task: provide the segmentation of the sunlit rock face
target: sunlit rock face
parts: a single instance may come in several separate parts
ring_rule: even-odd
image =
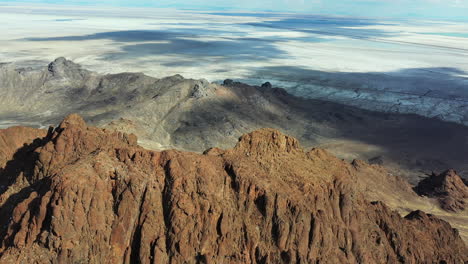
[[[222,13],[167,10],[125,10],[125,16],[116,9],[103,9],[83,8],[76,10],[52,7],[46,8],[17,7],[12,6],[2,8],[2,15],[9,24],[3,26],[0,41],[2,47],[1,62],[17,61],[22,66],[38,66],[62,56],[84,65],[88,69],[102,73],[141,72],[159,78],[179,74],[193,79],[206,78],[210,81],[221,81],[228,78],[255,85],[269,81],[274,87],[281,87],[298,96],[323,99],[368,109],[389,112],[412,113],[467,124],[466,112],[468,63],[466,59],[468,43],[467,24],[462,22],[408,21],[347,18],[303,15]]]
[[[7,263],[167,263],[393,263],[462,263],[468,260],[467,249],[457,230],[441,219],[421,211],[414,211],[403,217],[380,202],[367,200],[355,182],[359,177],[357,167],[369,166],[364,164],[350,164],[335,157],[320,149],[305,151],[296,139],[273,129],[262,129],[242,136],[235,147],[227,150],[211,149],[202,154],[171,150],[160,152],[150,151],[138,146],[136,136],[89,126],[79,115],[73,114],[65,118],[57,128],[51,129],[32,143],[27,135],[10,135],[18,141],[24,140],[25,144],[17,150],[25,155],[13,157],[0,171],[0,177],[9,179],[6,190],[0,193],[0,261]]]

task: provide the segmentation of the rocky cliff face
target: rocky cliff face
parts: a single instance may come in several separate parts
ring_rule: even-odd
[[[468,188],[462,179],[457,175],[456,171],[452,170],[448,170],[444,172],[439,174],[432,173],[432,175],[425,179],[420,182],[415,188],[415,190],[418,194],[436,198],[439,202],[441,207],[446,210],[451,211],[460,211],[465,210],[468,206]]]
[[[6,194],[0,196],[0,204],[3,204],[4,200],[8,196],[24,186],[26,184],[20,180],[16,180],[12,175],[16,175],[20,167],[24,171],[32,169],[33,156],[32,153],[37,147],[41,145],[42,140],[40,140],[48,134],[46,130],[37,129],[26,127],[11,127],[11,128],[0,130],[0,176],[0,193]]]
[[[135,136],[88,126],[78,115],[70,115],[55,129],[28,147],[28,170],[14,162],[7,163],[0,177],[11,179],[8,189],[1,194],[0,231],[0,262],[11,263],[286,263],[462,263],[468,261],[467,249],[457,232],[446,222],[417,210],[403,218],[382,203],[366,201],[353,182],[356,171],[353,166],[319,149],[304,152],[297,140],[272,129],[263,129],[243,136],[232,150],[210,149],[203,154],[175,151],[153,152],[139,147]]]

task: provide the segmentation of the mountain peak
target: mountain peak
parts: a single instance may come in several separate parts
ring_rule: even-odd
[[[76,78],[82,76],[82,73],[87,71],[82,69],[80,65],[74,62],[63,57],[59,57],[52,62],[48,64],[48,70],[51,75],[55,77],[71,77]]]
[[[74,113],[65,117],[59,126],[60,129],[64,129],[72,126],[75,127],[84,128],[86,127],[86,123],[82,117],[79,115]]]
[[[267,128],[263,128],[241,136],[234,150],[240,151],[259,154],[266,154],[276,152],[286,152],[288,153],[300,151],[302,152],[302,149],[297,139],[293,137],[288,136],[275,129]]]

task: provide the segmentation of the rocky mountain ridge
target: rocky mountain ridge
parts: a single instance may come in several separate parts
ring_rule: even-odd
[[[278,129],[299,139],[306,147],[319,146],[346,160],[376,160],[396,174],[406,177],[413,185],[432,171],[442,171],[448,168],[457,168],[461,177],[468,177],[468,164],[464,158],[468,155],[467,127],[418,116],[372,112],[334,103],[295,97],[267,83],[261,86],[252,86],[228,80],[223,84],[210,83],[205,80],[186,79],[179,75],[158,79],[139,73],[127,73],[103,75],[83,69],[77,64],[63,58],[58,58],[47,66],[39,68],[19,68],[12,64],[0,64],[0,127],[19,125],[42,127],[58,124],[68,113],[80,113],[90,124],[137,135],[140,144],[148,148],[159,150],[171,148],[201,152],[210,147],[232,148],[242,134],[265,127]]]
[[[462,263],[468,261],[467,249],[456,230],[444,221],[420,211],[414,211],[403,218],[382,203],[368,201],[353,181],[358,178],[359,164],[349,164],[319,149],[305,151],[297,140],[272,129],[264,129],[242,136],[234,148],[226,150],[212,148],[201,154],[172,150],[159,152],[146,150],[138,146],[136,136],[89,126],[78,115],[70,115],[59,126],[31,143],[30,137],[24,136],[25,145],[15,152],[23,153],[22,163],[19,167],[14,154],[0,173],[0,177],[9,179],[7,190],[1,193],[1,230],[0,261],[11,263],[60,263],[64,262],[83,263],[162,263],[400,263]]]

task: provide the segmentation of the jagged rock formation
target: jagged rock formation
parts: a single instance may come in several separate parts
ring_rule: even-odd
[[[91,125],[116,129],[123,132],[136,133],[142,145],[157,150],[172,148],[201,152],[212,146],[231,148],[241,135],[260,128],[269,127],[279,129],[297,138],[307,146],[320,146],[349,161],[353,159],[369,160],[375,157],[381,157],[377,161],[397,174],[404,175],[414,184],[427,173],[453,167],[461,171],[468,171],[468,164],[464,158],[468,155],[468,142],[464,139],[468,133],[468,128],[458,125],[415,116],[377,113],[329,102],[299,98],[290,95],[285,90],[272,87],[271,83],[266,82],[260,87],[252,86],[226,79],[223,85],[200,80],[185,79],[179,75],[158,79],[139,73],[127,73],[103,75],[86,70],[69,60],[58,58],[47,66],[35,69],[23,69],[11,64],[0,64],[0,127],[6,127],[12,124],[20,124],[46,127],[57,124],[69,113],[80,113]]]
[[[28,154],[30,170],[10,161],[0,175],[12,179],[8,191],[14,186],[23,186],[16,192],[3,192],[0,216],[0,262],[11,263],[166,263],[420,263],[462,263],[468,261],[467,249],[457,232],[446,222],[417,210],[403,218],[379,202],[368,202],[355,187],[356,165],[349,164],[319,149],[304,152],[297,140],[272,129],[263,129],[243,136],[232,150],[211,149],[202,154],[177,151],[149,151],[139,147],[135,136],[88,126],[78,115],[70,115],[54,130],[50,130]]]
[[[456,172],[455,170],[451,169],[439,174],[434,173],[419,183],[415,188],[415,190],[418,194],[436,198],[439,202],[442,208],[449,211],[460,211],[465,210],[468,206],[468,187]]]

